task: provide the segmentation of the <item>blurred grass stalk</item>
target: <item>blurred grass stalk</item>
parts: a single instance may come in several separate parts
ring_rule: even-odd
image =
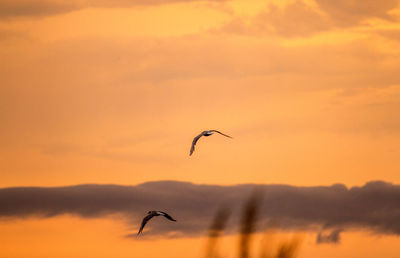
[[[261,206],[262,194],[255,190],[243,207],[240,225],[240,234],[238,250],[238,258],[251,258],[251,244],[254,240],[253,236],[256,232],[257,218]],[[298,237],[293,237],[292,239],[284,241],[275,246],[272,241],[274,234],[272,230],[267,230],[265,233],[264,238],[260,246],[260,252],[258,257],[263,258],[292,258],[296,257],[302,240]],[[222,235],[230,214],[230,210],[222,207],[216,214],[210,228],[208,236],[208,241],[206,249],[206,258],[216,258],[220,257],[218,251],[218,240]]]
[[[218,239],[221,235],[225,227],[229,217],[230,213],[228,209],[221,208],[217,213],[211,225],[208,236],[208,242],[206,250],[206,257],[209,258],[217,258],[219,257],[217,247],[218,249]]]
[[[256,229],[257,215],[259,209],[261,205],[261,194],[255,191],[250,197],[246,203],[243,209],[241,221],[240,239],[239,246],[239,253],[241,258],[250,258],[250,245],[252,240],[252,236]]]

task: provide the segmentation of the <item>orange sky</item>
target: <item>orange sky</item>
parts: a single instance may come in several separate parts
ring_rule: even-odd
[[[89,183],[133,185],[148,181],[173,180],[224,185],[247,183],[309,186],[342,183],[348,186],[361,185],[368,181],[379,180],[400,184],[400,115],[400,9],[398,0],[375,1],[319,0],[251,1],[239,0],[179,1],[171,0],[133,1],[89,0],[0,0],[0,187],[23,186],[59,186]],[[49,241],[51,234],[68,236],[54,238],[54,250],[44,251],[42,247],[26,245],[42,257],[61,257],[64,240],[74,241],[68,223],[80,225],[76,232],[85,235],[101,224],[105,231],[88,235],[90,245],[77,247],[75,257],[88,257],[94,242],[109,242],[127,252],[132,242],[143,253],[146,243],[122,240],[124,227],[111,219],[82,220],[78,218],[58,217],[43,220],[0,221],[0,235],[2,241],[7,238],[9,248],[0,250],[0,257],[37,257],[31,252],[11,254],[20,241],[32,242],[33,237]],[[349,232],[347,243],[327,247],[334,257],[340,257],[354,246],[371,242],[371,235]],[[233,140],[217,136],[200,140],[193,156],[188,156],[191,139],[204,129],[217,129],[233,136]],[[393,246],[399,244],[397,237],[386,236],[378,241],[388,253],[385,257],[393,257]],[[305,246],[307,257],[319,257],[319,245]],[[373,257],[373,246],[367,251],[350,257]],[[172,257],[186,257],[175,245]],[[189,246],[202,240],[181,240],[183,245]],[[8,238],[26,226],[27,232]],[[157,239],[157,244],[167,249],[166,242]]]

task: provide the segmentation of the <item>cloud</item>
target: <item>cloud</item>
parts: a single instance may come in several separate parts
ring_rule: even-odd
[[[377,31],[378,35],[379,35],[385,38],[395,41],[400,41],[400,29],[382,29],[384,30],[379,30]]]
[[[262,22],[271,24],[273,30],[276,34],[287,37],[296,36],[307,36],[319,31],[329,29],[331,26],[324,16],[315,10],[310,6],[301,1],[297,1],[290,4],[282,9],[277,7],[271,4],[267,12],[262,13],[256,17],[258,25],[262,23]]]
[[[329,29],[333,26],[330,21],[319,12],[307,4],[302,1],[296,1],[283,7],[279,7],[273,4],[270,4],[267,9],[253,17],[247,18],[241,18],[235,17],[221,28],[215,31],[236,34],[245,34],[258,36],[268,34],[273,34],[285,37],[300,37],[309,36],[320,31]]]
[[[317,244],[330,243],[339,243],[340,241],[340,233],[343,231],[340,229],[333,229],[329,234],[325,234],[321,232],[319,232],[317,236],[316,241]]]
[[[40,0],[20,0],[16,1],[8,0],[0,0],[0,18],[4,18],[27,16],[43,16],[64,13],[79,9],[78,1],[64,1]]]
[[[49,68],[38,71],[44,74],[46,79],[60,83],[60,76],[70,77],[85,76],[89,73],[96,73],[108,71],[107,75],[113,76],[118,78],[105,78],[120,83],[152,82],[154,83],[175,80],[221,77],[228,78],[240,78],[254,76],[278,75],[287,73],[305,75],[311,75],[314,81],[325,75],[337,75],[346,76],[345,81],[357,79],[362,79],[361,85],[368,83],[372,84],[380,82],[385,85],[388,81],[393,84],[400,82],[397,70],[399,62],[391,53],[386,53],[371,44],[370,39],[361,40],[335,45],[320,45],[288,47],[272,43],[255,44],[253,43],[243,44],[212,36],[184,36],[156,40],[145,38],[136,38],[125,45],[112,40],[93,38],[84,40],[66,41],[41,46],[33,50],[39,58],[31,60],[32,64],[43,63]],[[54,76],[48,75],[48,69],[54,70]],[[82,58],[82,62],[76,63],[77,58]],[[393,63],[393,67],[382,63]],[[352,75],[361,73],[363,76]],[[119,69],[110,69],[112,66]]]
[[[269,34],[273,34],[284,37],[303,37],[310,36],[319,32],[326,31],[336,28],[344,28],[358,25],[365,20],[373,18],[378,18],[386,20],[394,20],[388,12],[398,6],[399,0],[393,0],[385,1],[381,4],[373,0],[359,1],[353,1],[342,0],[338,1],[324,0],[316,0],[314,6],[301,0],[297,0],[284,6],[278,6],[274,4],[269,4],[266,9],[255,16],[246,18],[240,17],[235,17],[221,28],[215,31],[228,33],[253,35],[257,36]]]
[[[22,17],[33,16],[44,16],[60,14],[91,7],[108,8],[127,8],[137,6],[146,6],[167,4],[172,3],[203,1],[201,0],[118,0],[114,1],[110,0],[91,0],[87,1],[83,0],[0,0],[0,18]],[[226,0],[205,0],[211,2],[222,2]]]
[[[365,19],[372,18],[379,18],[388,20],[392,19],[388,12],[396,8],[399,4],[399,0],[386,0],[381,2],[377,2],[374,0],[340,0],[336,1],[326,0],[316,0],[317,5],[334,21],[336,25],[341,26],[352,26],[357,24]]]
[[[279,220],[281,228],[294,229],[316,229],[316,227],[331,228],[361,228],[375,231],[379,233],[400,234],[400,210],[398,203],[400,196],[400,186],[378,181],[368,183],[361,187],[353,187],[349,189],[340,184],[324,187],[298,187],[286,185],[238,185],[232,186],[202,185],[173,181],[156,181],[133,186],[107,185],[80,185],[76,186],[44,188],[36,187],[21,187],[0,189],[0,217],[11,219],[16,218],[25,218],[30,216],[49,217],[65,214],[70,214],[88,218],[99,217],[114,214],[122,214],[135,229],[143,216],[149,210],[164,210],[177,219],[179,223],[165,223],[161,220],[155,220],[148,229],[152,234],[173,233],[179,236],[190,236],[203,234],[208,227],[216,211],[222,206],[232,208],[234,212],[233,217],[238,217],[235,213],[239,212],[243,204],[255,187],[263,193],[262,205],[259,217],[261,224],[265,224],[272,220]],[[339,238],[339,232],[335,232],[327,236],[320,235],[320,242],[332,241]],[[233,220],[228,225],[228,231],[233,231],[237,222]]]

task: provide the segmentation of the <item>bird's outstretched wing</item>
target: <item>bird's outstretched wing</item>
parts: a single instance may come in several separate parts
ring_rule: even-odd
[[[163,216],[172,221],[177,221],[171,217],[171,216],[164,212],[160,212],[162,215]]]
[[[221,132],[216,130],[211,130],[209,131],[215,132],[227,137],[232,138],[234,138]]]
[[[143,218],[141,226],[139,230],[138,235],[142,232],[144,227],[146,224],[154,215],[151,214],[147,215],[147,216]]]
[[[195,146],[200,137],[204,135],[202,133],[200,134],[194,138],[192,143],[190,151],[190,155],[192,155],[193,151],[194,153],[195,147]]]

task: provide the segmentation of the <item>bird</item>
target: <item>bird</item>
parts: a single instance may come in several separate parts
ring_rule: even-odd
[[[209,136],[213,134],[215,132],[227,137],[232,138],[232,137],[221,132],[216,130],[207,130],[202,132],[197,136],[194,138],[191,147],[189,156],[190,154],[190,157],[193,153],[195,149],[195,146],[198,140],[203,136]]]
[[[164,212],[160,211],[148,211],[148,215],[143,218],[140,229],[139,230],[137,235],[139,235],[143,230],[143,229],[148,221],[155,216],[163,216],[168,219],[172,221],[177,221],[171,217],[171,216]]]

